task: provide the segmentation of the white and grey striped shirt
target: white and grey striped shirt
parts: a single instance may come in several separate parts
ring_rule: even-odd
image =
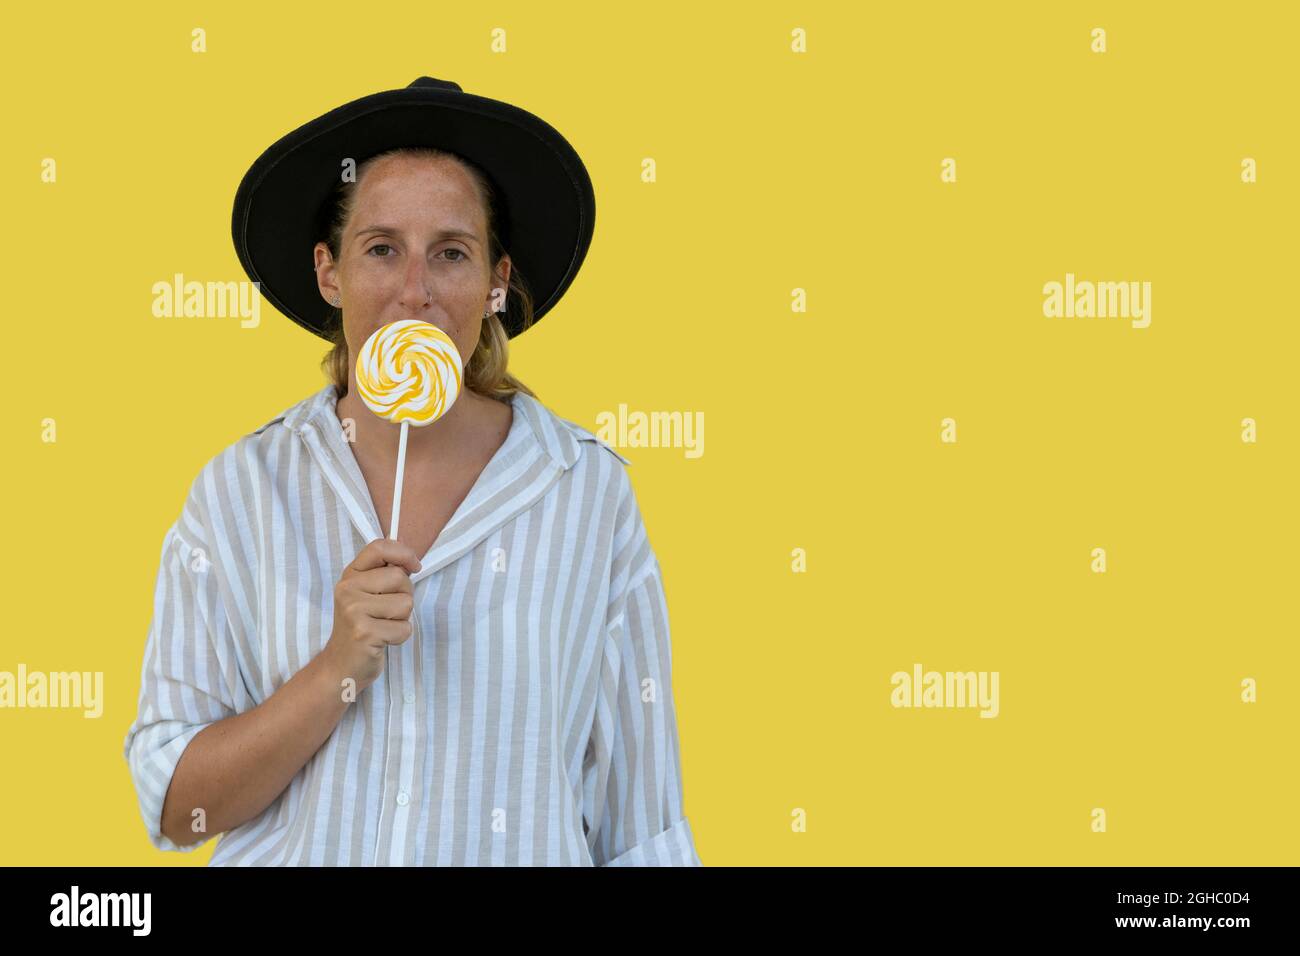
[[[664,585],[621,454],[520,391],[508,435],[412,576],[415,602],[412,639],[389,649],[383,674],[351,704],[330,737],[266,811],[222,836],[208,865],[701,865],[684,812]],[[172,775],[185,747],[206,725],[257,706],[325,647],[332,629],[333,587],[364,544],[383,535],[368,489],[336,415],[334,387],[329,385],[212,458],[194,481],[177,522],[165,534],[143,667],[139,711],[123,743],[149,837],[159,849],[185,850],[160,833],[161,810]]]

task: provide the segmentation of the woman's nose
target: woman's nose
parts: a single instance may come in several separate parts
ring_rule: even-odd
[[[403,306],[413,311],[423,309],[432,301],[432,295],[427,266],[422,260],[412,257],[405,271],[401,299]]]

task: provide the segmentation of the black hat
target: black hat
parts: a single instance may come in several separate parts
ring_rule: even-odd
[[[574,148],[546,121],[513,105],[463,92],[457,83],[422,76],[403,89],[380,92],[344,104],[290,132],[265,150],[242,178],[233,204],[232,235],[240,263],[264,297],[297,324],[326,339],[330,308],[317,286],[313,255],[314,243],[323,241],[329,204],[349,157],[357,167],[369,157],[397,147],[432,146],[456,153],[484,172],[503,201],[498,231],[513,264],[526,280],[534,301],[534,320],[538,320],[558,301],[580,270],[594,230],[594,192],[588,172]],[[520,333],[521,316],[511,309],[500,317],[510,338]]]

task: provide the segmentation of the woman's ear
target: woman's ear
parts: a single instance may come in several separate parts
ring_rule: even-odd
[[[508,288],[509,284],[509,280],[512,264],[508,254],[503,254],[497,265],[494,276],[494,282],[499,283],[502,288]]]
[[[490,289],[488,309],[499,314],[504,312],[506,308],[506,297],[509,286],[509,278],[512,265],[508,255],[503,255],[499,261],[492,277],[492,288]]]
[[[318,289],[327,302],[336,307],[341,304],[341,290],[338,285],[337,267],[326,243],[318,242],[313,249],[314,265]]]

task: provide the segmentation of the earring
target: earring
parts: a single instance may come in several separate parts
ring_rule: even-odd
[[[341,304],[341,300],[339,296],[335,295],[331,300],[331,304],[336,307],[339,307]]]

